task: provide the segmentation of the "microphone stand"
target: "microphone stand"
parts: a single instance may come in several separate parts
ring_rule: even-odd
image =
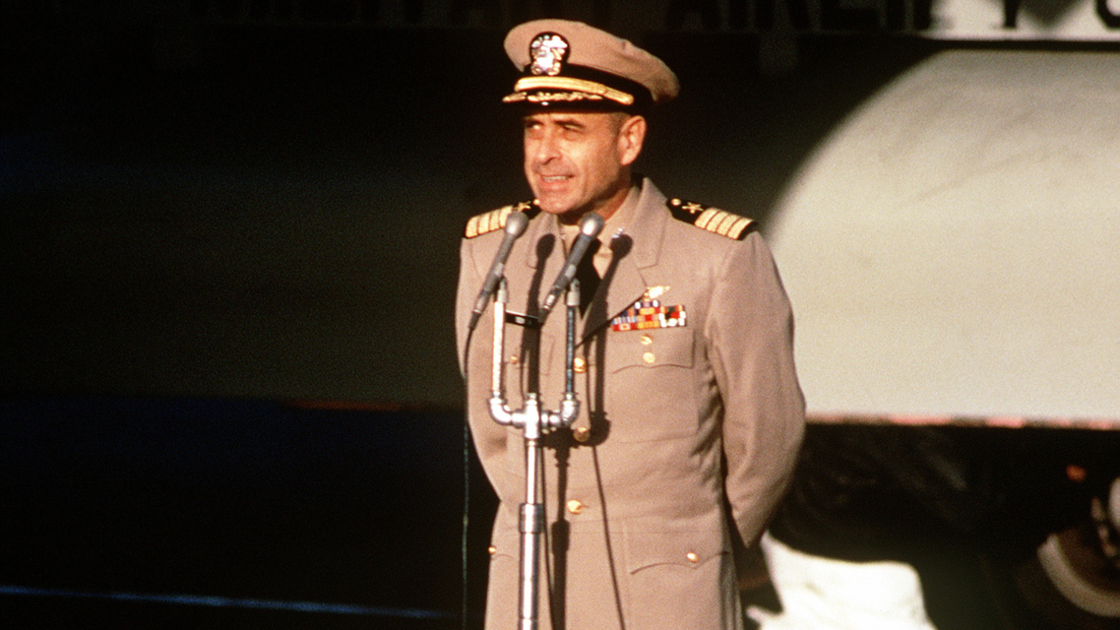
[[[492,392],[489,402],[489,410],[492,417],[498,424],[520,428],[523,432],[525,448],[525,501],[520,505],[519,526],[521,551],[518,630],[538,630],[540,560],[541,541],[546,519],[538,472],[541,466],[543,451],[540,439],[551,430],[569,427],[578,416],[579,404],[575,394],[575,378],[573,365],[575,356],[577,309],[580,303],[578,280],[573,280],[568,288],[566,299],[567,314],[565,389],[558,411],[541,410],[539,392],[527,392],[522,409],[513,412],[508,408],[502,389],[505,311],[508,295],[506,280],[502,278],[495,299],[493,349]]]

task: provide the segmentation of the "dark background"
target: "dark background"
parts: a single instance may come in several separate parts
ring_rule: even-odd
[[[144,3],[44,3],[0,2],[0,274],[7,297],[0,308],[0,609],[8,627],[309,627],[447,628],[460,626],[464,463],[460,385],[451,326],[459,229],[470,215],[528,197],[520,174],[518,125],[498,104],[515,76],[500,47],[506,26],[391,27],[333,22],[330,11],[289,26],[205,19],[200,3],[179,3],[180,13],[143,10]],[[641,167],[665,192],[767,220],[769,209],[805,156],[853,108],[912,64],[951,44],[895,34],[804,36],[779,41],[752,33],[665,30],[637,37],[679,73],[684,92],[656,116]],[[476,467],[471,469],[469,586],[473,624],[480,610],[486,531],[494,501]],[[168,601],[176,593],[224,600]]]
[[[521,175],[518,123],[498,105],[516,75],[501,49],[502,28],[275,27],[199,22],[174,37],[155,25],[25,17],[5,24],[0,270],[12,298],[3,305],[3,336],[11,355],[0,371],[0,391],[321,398],[459,405],[460,391],[451,325],[459,233],[468,216],[529,197]],[[726,208],[763,220],[805,154],[861,99],[942,44],[880,35],[805,39],[797,69],[773,76],[758,71],[758,37],[750,34],[648,33],[642,40],[682,77],[683,96],[657,114],[640,168],[666,193]]]
[[[487,530],[495,502],[477,467],[470,500],[465,503],[462,434],[458,414],[415,410],[305,406],[297,403],[242,399],[68,397],[43,399],[10,399],[0,402],[0,470],[3,511],[0,523],[0,610],[8,628],[305,628],[459,628],[463,593],[462,512],[468,506],[471,516],[469,574],[473,607],[481,609]]]

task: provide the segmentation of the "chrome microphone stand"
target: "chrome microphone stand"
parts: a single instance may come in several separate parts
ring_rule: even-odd
[[[567,316],[565,390],[558,411],[541,410],[539,392],[530,392],[526,394],[522,409],[513,412],[509,409],[503,394],[502,379],[504,348],[505,307],[508,300],[506,281],[503,277],[495,298],[493,349],[492,392],[489,402],[489,410],[492,417],[498,424],[517,427],[523,431],[525,450],[525,501],[520,505],[519,526],[521,551],[518,630],[537,630],[539,622],[540,548],[546,520],[545,508],[542,499],[540,472],[543,452],[540,439],[550,431],[571,426],[579,413],[579,403],[575,394],[575,378],[573,365],[575,356],[577,309],[580,301],[578,280],[573,280],[568,287],[566,298]]]

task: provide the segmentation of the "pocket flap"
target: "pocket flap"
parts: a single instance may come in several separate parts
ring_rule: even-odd
[[[627,567],[630,574],[653,566],[670,564],[693,568],[699,567],[712,558],[721,554],[730,552],[722,533],[718,531],[639,532],[628,531],[625,535],[627,550]]]

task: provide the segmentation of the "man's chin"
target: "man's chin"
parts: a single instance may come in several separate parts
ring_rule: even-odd
[[[556,206],[550,207],[544,204],[538,204],[542,211],[546,213],[556,215],[560,223],[569,225],[578,223],[582,217],[589,211],[585,208],[572,208],[569,206]]]
[[[567,203],[562,200],[549,199],[548,197],[538,196],[537,201],[538,207],[545,213],[563,216],[570,213],[574,210],[571,203]]]
[[[569,200],[558,198],[552,198],[545,195],[537,197],[537,206],[545,213],[556,215],[561,223],[568,224],[576,224],[591,209],[587,206],[576,206]]]

